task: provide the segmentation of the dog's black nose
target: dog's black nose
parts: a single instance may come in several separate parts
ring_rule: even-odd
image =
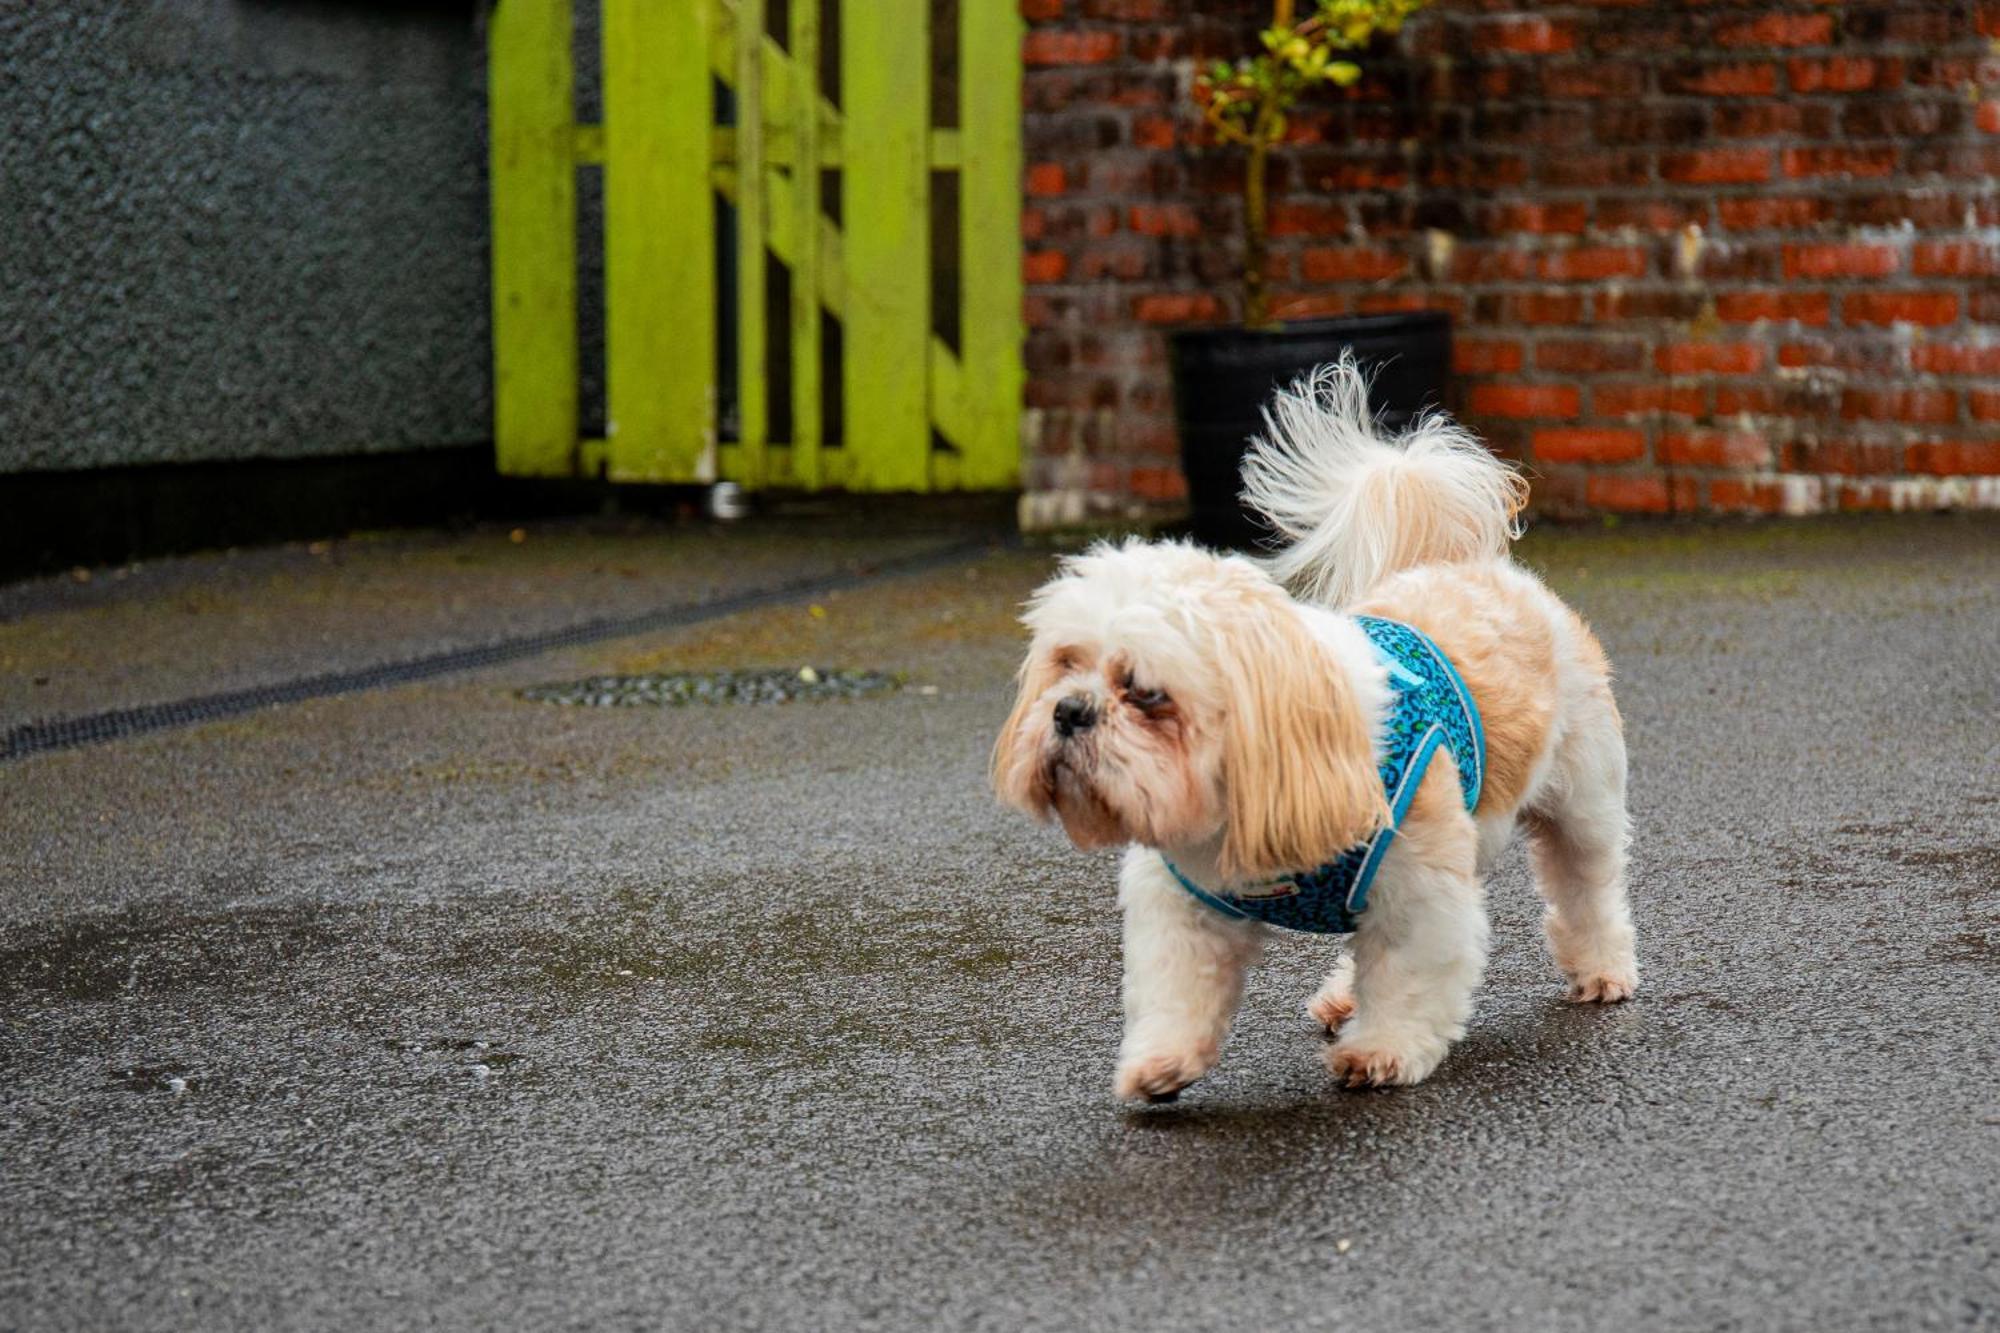
[[[1096,722],[1096,714],[1089,699],[1081,695],[1072,695],[1060,700],[1054,707],[1054,725],[1060,736],[1067,737],[1090,728]]]

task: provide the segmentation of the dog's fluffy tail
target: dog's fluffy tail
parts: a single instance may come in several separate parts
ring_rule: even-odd
[[[1528,487],[1515,468],[1487,451],[1469,432],[1442,414],[1426,414],[1393,443],[1378,436],[1368,405],[1368,379],[1349,353],[1282,390],[1265,412],[1266,433],[1253,443],[1244,468],[1244,497],[1287,541],[1269,561],[1273,572],[1303,596],[1333,607],[1347,605],[1391,574],[1417,565],[1501,557],[1520,532],[1519,519]]]

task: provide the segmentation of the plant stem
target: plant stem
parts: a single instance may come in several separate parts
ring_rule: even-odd
[[[1254,137],[1248,152],[1245,185],[1245,323],[1252,328],[1263,328],[1269,323],[1268,298],[1265,287],[1268,225],[1266,191],[1268,138]]]
[[[1274,120],[1278,112],[1276,87],[1272,87],[1263,98],[1251,131],[1245,182],[1245,324],[1254,329],[1270,325],[1266,277],[1268,242],[1267,192],[1268,156],[1273,138]],[[1294,0],[1273,0],[1272,27],[1289,29],[1294,21]]]

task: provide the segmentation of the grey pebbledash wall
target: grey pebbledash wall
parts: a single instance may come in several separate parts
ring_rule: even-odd
[[[0,0],[0,474],[216,459],[313,457],[476,443],[490,437],[483,37],[477,0]]]

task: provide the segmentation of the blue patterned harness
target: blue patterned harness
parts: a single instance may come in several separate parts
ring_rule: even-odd
[[[1484,740],[1477,705],[1456,669],[1430,638],[1409,625],[1377,617],[1356,616],[1355,621],[1370,640],[1387,669],[1397,696],[1382,738],[1379,771],[1392,818],[1367,841],[1349,848],[1328,864],[1220,893],[1202,889],[1166,859],[1167,868],[1191,895],[1228,916],[1259,921],[1292,930],[1320,933],[1350,933],[1366,905],[1369,886],[1393,842],[1435,751],[1443,745],[1456,759],[1466,809],[1476,808],[1483,778]]]

